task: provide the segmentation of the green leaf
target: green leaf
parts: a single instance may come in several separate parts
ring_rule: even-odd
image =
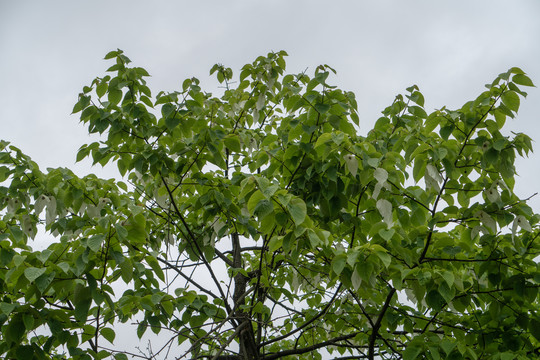
[[[392,257],[386,252],[380,251],[375,251],[375,253],[379,258],[382,262],[387,269],[390,265],[392,261]]]
[[[415,360],[419,359],[419,355],[421,354],[422,350],[422,348],[418,345],[413,343],[413,344],[408,345],[404,352],[403,353],[403,360]]]
[[[24,274],[27,279],[31,282],[33,282],[40,276],[46,272],[46,268],[39,268],[32,267],[25,269]]]
[[[426,301],[427,305],[433,309],[435,311],[439,311],[445,306],[446,302],[443,296],[436,290],[430,290],[426,296]]]
[[[513,76],[512,81],[515,83],[520,85],[533,87],[535,86],[530,78],[524,74],[517,74]]]
[[[108,89],[108,83],[104,81],[101,81],[96,87],[96,93],[100,99],[107,91]]]
[[[332,133],[322,133],[318,138],[314,146],[314,148],[318,148],[318,147],[327,143],[332,139]]]
[[[255,215],[255,211],[257,206],[261,201],[266,200],[266,196],[259,190],[256,190],[250,197],[247,204],[248,212],[249,210],[250,214]]]
[[[344,253],[339,255],[335,256],[333,260],[332,261],[332,270],[339,276],[345,267],[347,259],[347,257]]]
[[[33,315],[28,313],[24,313],[26,314],[23,314],[23,322],[25,326],[26,330],[30,330],[34,329],[35,320]]]
[[[100,250],[102,244],[105,239],[105,236],[103,235],[95,235],[88,239],[87,244],[90,249],[94,252],[96,252]]]
[[[156,275],[157,275],[160,280],[165,281],[165,276],[157,260],[154,256],[150,255],[149,254],[146,258],[147,263],[148,263]]]
[[[74,316],[77,321],[84,322],[86,321],[88,314],[92,301],[91,293],[91,289],[79,283],[75,288],[73,302],[75,306]]]
[[[227,148],[234,152],[240,152],[241,150],[241,146],[239,137],[235,134],[228,134],[223,140]]]
[[[36,286],[38,290],[42,293],[44,293],[47,288],[51,283],[54,279],[55,275],[55,273],[53,272],[46,275],[43,275],[37,278],[35,281]]]
[[[302,224],[306,218],[307,210],[305,202],[298,198],[292,198],[288,204],[287,203],[287,208],[295,224],[298,225]]]
[[[378,232],[381,237],[387,241],[391,241],[390,240],[393,236],[395,234],[395,230],[393,229],[382,229]]]
[[[442,276],[444,280],[445,280],[449,287],[451,287],[454,285],[455,277],[453,272],[446,270],[442,272]]]
[[[3,335],[8,341],[8,344],[11,345],[14,343],[19,343],[26,331],[26,329],[22,317],[20,313],[14,315],[8,325],[4,328]]]
[[[446,340],[448,339],[443,339],[440,343],[439,345],[446,354],[447,355],[449,355],[453,350],[456,346],[456,344],[454,341]]]
[[[125,259],[124,261],[120,263],[121,275],[125,283],[129,283],[133,278],[133,267],[130,260],[129,259]]]
[[[161,304],[161,305],[168,316],[171,316],[173,314],[174,310],[174,305],[172,301],[163,301]]]
[[[108,96],[108,100],[111,104],[116,105],[121,101],[123,94],[121,90],[113,89],[114,90],[109,90]]]
[[[104,337],[105,339],[111,343],[113,343],[116,335],[114,330],[110,328],[105,328],[107,327],[100,329],[100,335]]]
[[[427,114],[425,111],[425,110],[418,106],[409,106],[409,108],[408,109],[411,114],[420,118],[425,119],[427,118]]]
[[[32,359],[34,354],[34,347],[30,345],[19,345],[16,350],[16,354],[18,359]]]
[[[180,124],[180,119],[176,116],[172,116],[174,117],[166,117],[165,120],[165,124],[168,130],[171,131],[177,126]]]
[[[117,57],[121,51],[112,51],[108,52],[105,56],[104,59],[111,59]]]
[[[427,164],[427,160],[425,156],[420,155],[415,159],[413,169],[413,177],[415,181],[415,182],[419,182],[421,178],[425,175],[425,172]]]
[[[437,347],[431,346],[429,348],[429,352],[433,359],[434,360],[438,360],[440,359],[440,355]]]
[[[6,316],[10,314],[17,306],[18,304],[2,302],[0,302],[0,314],[6,315]]]
[[[517,112],[519,108],[520,104],[520,100],[518,94],[513,91],[507,91],[502,94],[501,98],[503,103],[511,110],[515,112]]]
[[[445,126],[440,128],[440,133],[441,137],[445,140],[448,140],[453,131],[454,127],[453,125],[448,125],[450,126]]]
[[[540,341],[540,320],[536,319],[531,319],[529,322],[529,330],[530,332],[536,340]]]

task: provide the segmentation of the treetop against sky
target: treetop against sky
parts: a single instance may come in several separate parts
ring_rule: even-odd
[[[414,84],[388,106],[366,136],[358,135],[359,112],[355,95],[332,85],[333,68],[319,65],[312,74],[286,74],[285,51],[272,52],[244,66],[236,78],[231,69],[218,64],[210,71],[223,86],[218,97],[202,89],[197,78],[186,79],[176,92],[156,92],[147,86],[147,70],[131,66],[129,58],[119,49],[104,57],[113,63],[107,74],[84,87],[73,110],[99,141],[81,146],[76,160],[92,159],[93,164],[116,164],[122,179],[101,179],[91,174],[80,178],[67,168],[42,169],[19,149],[2,140],[0,156],[0,290],[0,353],[7,358],[42,359],[142,358],[241,359],[385,358],[390,359],[529,359],[539,354],[540,320],[538,313],[538,215],[514,193],[516,156],[532,152],[531,139],[525,134],[502,135],[507,119],[516,117],[525,88],[534,84],[521,69],[514,67],[496,77],[478,97],[453,110],[446,107],[427,113],[423,94]],[[147,336],[155,345],[135,353],[132,340],[124,345],[118,325],[130,326],[139,338]],[[43,235],[52,240],[45,250],[32,250]]]

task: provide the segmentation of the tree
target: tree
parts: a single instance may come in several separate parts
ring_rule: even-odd
[[[202,91],[196,78],[185,80],[180,91],[152,95],[144,79],[149,74],[141,67],[128,67],[130,60],[118,49],[104,57],[115,61],[108,74],[83,89],[73,110],[92,134],[101,134],[101,140],[81,147],[76,160],[92,157],[93,164],[116,164],[123,180],[79,177],[66,168],[40,170],[34,161],[6,141],[0,143],[1,220],[0,225],[0,353],[7,359],[89,359],[168,358],[261,360],[288,359],[382,359],[529,359],[539,354],[540,339],[538,215],[514,193],[515,155],[527,155],[532,149],[528,135],[504,136],[501,131],[507,117],[513,118],[525,94],[518,86],[533,86],[531,80],[517,67],[499,75],[479,97],[456,110],[442,109],[426,114],[423,96],[415,85],[385,109],[368,136],[359,136],[356,97],[329,84],[330,66],[318,66],[313,76],[285,74],[285,52],[271,53],[243,67],[236,83],[231,69],[216,64],[211,70],[225,89],[219,98]],[[119,324],[133,325],[139,338],[152,331],[160,342],[146,350],[117,347]],[[51,244],[41,251],[31,249],[36,237]]]

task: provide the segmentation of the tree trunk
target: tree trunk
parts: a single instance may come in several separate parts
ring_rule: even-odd
[[[238,341],[240,345],[240,358],[243,360],[259,360],[259,355],[258,348],[256,343],[252,325],[249,313],[244,310],[240,309],[240,305],[243,305],[245,301],[245,295],[248,279],[242,274],[239,271],[234,278],[234,290],[233,294],[234,308],[234,315],[237,321],[237,326],[240,328],[238,337]],[[233,258],[233,266],[237,269],[243,268],[239,237],[238,233],[233,233],[232,236]]]

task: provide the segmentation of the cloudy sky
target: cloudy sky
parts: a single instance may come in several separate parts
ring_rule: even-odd
[[[101,59],[109,51],[121,47],[137,66],[145,67],[152,75],[150,85],[154,92],[178,89],[184,78],[194,76],[200,78],[210,92],[217,90],[207,71],[217,61],[238,70],[242,65],[269,51],[286,50],[289,54],[288,71],[296,73],[305,69],[312,70],[319,64],[329,64],[339,72],[333,83],[357,94],[361,117],[362,133],[369,130],[383,108],[390,104],[396,94],[413,84],[419,85],[429,110],[447,105],[454,108],[477,96],[495,76],[513,66],[522,67],[536,83],[540,84],[540,0],[420,1],[343,1],[326,2],[310,0],[242,1],[104,1],[2,1],[0,5],[0,138],[11,142],[33,157],[43,167],[68,166],[81,173],[91,171],[100,173],[101,169],[89,169],[87,165],[74,165],[75,153],[79,146],[91,140],[71,111],[81,89],[97,76],[102,76],[109,64]],[[540,104],[540,90],[532,88],[516,120],[507,122],[508,131],[528,133],[538,143],[540,139],[540,122],[534,105]],[[518,164],[520,195],[527,196],[539,190],[540,157],[534,155]],[[533,206],[540,212],[540,199],[534,199]]]

